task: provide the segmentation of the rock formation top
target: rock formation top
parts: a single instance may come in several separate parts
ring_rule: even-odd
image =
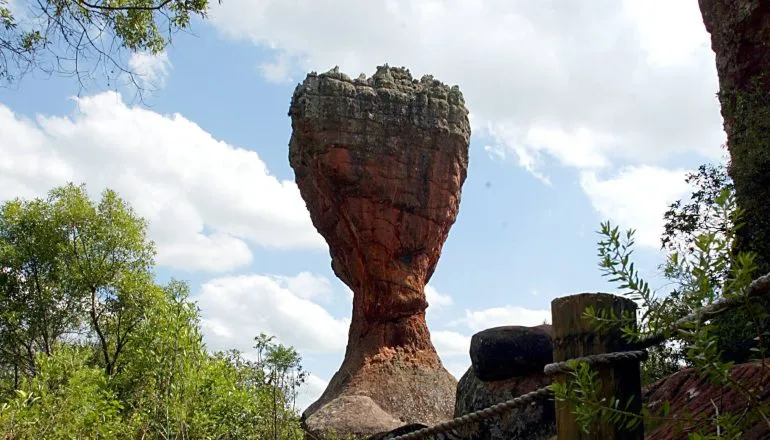
[[[460,88],[447,86],[427,75],[416,81],[406,69],[380,66],[371,78],[351,79],[336,68],[321,74],[311,73],[295,89],[289,113],[293,124],[288,156],[301,194],[306,203],[313,224],[328,243],[335,274],[353,291],[353,309],[344,362],[320,399],[304,411],[306,429],[313,431],[336,427],[352,434],[355,428],[337,416],[352,396],[365,396],[400,423],[435,423],[452,417],[456,380],[445,370],[431,342],[425,319],[426,300],[424,287],[433,274],[444,243],[458,213],[462,186],[467,174],[470,125]],[[370,429],[360,425],[357,432]]]
[[[336,68],[324,74],[311,73],[295,90],[290,109],[293,130],[290,145],[289,158],[300,191],[307,204],[314,225],[329,244],[334,272],[361,298],[378,298],[383,301],[365,301],[362,305],[368,322],[377,318],[388,320],[424,310],[426,306],[423,289],[433,272],[449,230],[458,214],[461,188],[467,174],[470,126],[462,95],[457,87],[449,87],[429,76],[414,81],[407,69],[380,66],[371,78],[352,80]],[[386,293],[405,289],[414,291],[410,294]]]
[[[289,116],[318,120],[331,119],[335,120],[344,119],[375,122],[380,125],[402,127],[406,125],[430,130],[439,129],[461,136],[468,144],[470,137],[470,128],[463,96],[458,86],[448,86],[428,75],[424,75],[420,80],[413,79],[408,69],[384,66],[377,66],[376,74],[368,78],[363,74],[354,79],[339,71],[338,67],[321,74],[311,72],[302,83],[297,86],[292,97]]]

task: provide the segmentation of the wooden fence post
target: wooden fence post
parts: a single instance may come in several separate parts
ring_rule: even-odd
[[[624,351],[632,349],[622,337],[619,325],[604,330],[599,335],[584,315],[586,308],[591,305],[596,311],[602,310],[613,311],[618,318],[628,311],[635,312],[637,307],[634,302],[626,298],[604,293],[585,293],[554,299],[551,305],[552,315],[553,355],[555,363],[579,357],[612,352]],[[626,362],[595,366],[601,386],[599,395],[608,399],[613,396],[620,400],[621,410],[631,398],[633,403],[625,409],[636,414],[641,414],[641,387],[640,366],[638,361],[626,361]],[[635,428],[631,429],[606,423],[595,424],[589,435],[581,431],[573,413],[575,405],[556,401],[556,427],[558,440],[644,440],[644,429],[641,423]],[[569,379],[568,375],[556,374],[552,380],[562,382]]]

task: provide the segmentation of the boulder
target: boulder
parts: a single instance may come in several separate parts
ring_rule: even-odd
[[[526,407],[513,409],[504,415],[492,418],[479,423],[470,425],[465,438],[469,440],[542,440],[549,439],[555,434],[555,412],[554,401],[550,398],[544,398]],[[541,373],[533,373],[528,375],[497,381],[482,381],[474,373],[471,366],[458,383],[455,410],[455,417],[486,408],[493,405],[519,396],[550,384],[550,378]]]
[[[551,362],[553,358],[552,352],[551,325],[543,325],[535,327],[513,326],[504,326],[487,329],[472,335],[470,349],[470,355],[475,375],[483,381],[497,381],[542,372],[543,366]]]
[[[344,395],[332,400],[308,417],[302,419],[303,430],[310,435],[305,437],[312,439],[324,439],[330,435],[349,435],[358,437],[367,435],[371,433],[391,430],[403,424],[399,420],[394,418],[377,405],[369,396]]]
[[[550,384],[550,378],[543,374],[543,367],[552,361],[551,325],[542,325],[537,327],[505,326],[487,329],[472,335],[470,351],[472,364],[458,383],[455,404],[455,418],[519,396]],[[480,423],[471,425],[463,431],[467,440],[535,439],[550,439],[555,433],[555,404],[550,398],[544,398],[524,408],[513,409],[503,416],[489,419]]]

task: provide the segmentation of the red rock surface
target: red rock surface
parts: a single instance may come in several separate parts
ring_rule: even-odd
[[[770,172],[770,138],[766,135],[770,127],[770,26],[770,2],[763,0],[698,0],[705,27],[711,38],[711,44],[716,56],[716,64],[719,80],[719,97],[727,140],[727,146],[731,156],[729,171],[734,183],[737,204],[744,210],[744,226],[737,232],[739,248],[757,252],[755,263],[760,273],[770,272],[770,226],[767,220],[770,215]]]
[[[770,69],[770,2],[766,0],[698,0],[705,27],[710,34],[711,46],[714,51],[719,82],[719,97],[730,156],[728,170],[734,186],[735,200],[742,211],[742,227],[736,231],[735,251],[753,251],[757,274],[770,272],[770,173]],[[755,320],[751,316],[770,309],[770,298],[764,296],[753,303],[754,312],[743,309],[735,310],[723,325],[719,317],[714,320],[717,327],[725,330],[717,333],[726,344],[718,344],[724,358],[740,363],[752,358],[757,330],[762,333],[770,332],[770,318],[759,319],[757,329],[729,324]],[[770,349],[766,338],[764,350]]]
[[[329,245],[334,273],[354,291],[352,318],[345,358],[321,398],[307,409],[303,417],[307,426],[324,414],[323,407],[342,395],[367,395],[387,413],[405,423],[435,423],[452,417],[456,381],[443,367],[432,344],[425,320],[426,301],[424,287],[433,273],[449,231],[457,216],[462,186],[466,176],[470,127],[462,95],[457,87],[450,88],[428,76],[415,81],[407,70],[380,66],[372,78],[351,79],[336,69],[320,75],[312,73],[295,90],[291,105],[292,132],[289,157],[301,195],[306,202],[314,225]]]
[[[646,429],[646,440],[659,440],[686,439],[688,433],[698,429],[714,433],[716,428],[710,429],[706,420],[713,417],[716,413],[715,404],[722,415],[726,412],[740,413],[746,408],[748,400],[734,387],[719,387],[710,384],[707,379],[700,378],[693,369],[687,369],[654,383],[646,390],[645,399],[651,410],[656,411],[664,401],[668,400],[670,405],[670,417],[676,419]],[[759,391],[760,400],[765,404],[770,403],[770,369],[758,363],[745,363],[731,367],[730,375],[747,389],[753,388]],[[743,433],[742,439],[749,440],[770,439],[770,425],[758,419],[747,432]],[[691,422],[687,420],[687,412],[692,416]]]

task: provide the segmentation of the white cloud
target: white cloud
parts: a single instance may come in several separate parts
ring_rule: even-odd
[[[454,331],[431,331],[431,339],[440,357],[447,357],[461,355],[468,355],[470,344],[470,337]]]
[[[341,282],[340,283],[342,286],[343,292],[345,293],[346,297],[352,299],[354,296],[354,294],[352,290],[345,284]]]
[[[333,319],[321,306],[309,300],[314,297],[326,297],[330,291],[330,280],[305,271],[294,276],[260,275],[220,278],[205,283],[196,301],[201,308],[204,340],[211,351],[237,348],[247,357],[253,357],[253,337],[262,332],[274,335],[279,342],[291,345],[301,352],[314,351],[342,352],[346,344],[349,321]],[[319,398],[328,385],[328,381],[310,372],[299,389],[295,407],[301,412]]]
[[[136,52],[132,53],[128,61],[129,68],[135,73],[135,79],[140,87],[147,88],[161,88],[165,86],[166,80],[170,73],[171,66],[167,52],[164,51],[157,54],[153,54],[149,52]]]
[[[301,352],[338,352],[345,349],[350,319],[335,319],[321,306],[304,297],[308,292],[299,293],[291,289],[308,284],[295,281],[307,276],[285,277],[255,274],[249,275],[219,277],[202,284],[200,293],[196,298],[201,310],[202,324],[207,345],[213,350],[223,350],[234,348],[243,351],[251,351],[254,337],[263,332],[275,336],[281,343],[292,346]]]
[[[258,67],[263,77],[270,82],[279,84],[289,82],[291,81],[291,60],[284,54],[278,54],[272,61],[260,63]]]
[[[299,274],[290,277],[286,276],[273,276],[276,280],[280,281],[283,286],[301,298],[310,300],[314,298],[325,299],[329,299],[332,293],[331,282],[328,278],[308,272],[300,272]]]
[[[161,241],[157,246],[158,255],[156,259],[156,264],[190,270],[207,270],[213,272],[226,272],[234,268],[246,266],[252,262],[253,255],[247,244],[242,240],[225,233],[216,232],[209,235],[197,234],[184,240],[165,242]]]
[[[626,2],[626,8],[636,21],[640,38],[640,44],[648,54],[648,61],[657,64],[665,65],[685,63],[692,57],[694,51],[701,51],[710,46],[710,40],[704,32],[704,25],[696,3],[686,2],[671,2],[667,0],[633,0]],[[667,14],[659,14],[664,9],[670,12]]]
[[[458,381],[462,377],[471,365],[470,359],[466,360],[468,361],[462,362],[456,361],[448,362],[444,362],[445,367]]]
[[[0,200],[41,195],[53,187],[70,181],[85,182],[93,197],[106,187],[114,189],[150,222],[150,237],[158,243],[158,264],[192,270],[226,271],[248,264],[253,256],[246,243],[276,249],[326,249],[326,244],[311,224],[308,212],[294,182],[278,179],[271,174],[256,152],[232,146],[219,140],[179,114],[165,115],[125,104],[119,94],[107,92],[76,99],[77,110],[66,116],[38,115],[35,121],[25,120],[0,103]]]
[[[690,188],[684,179],[688,170],[671,170],[648,166],[638,166],[622,168],[615,177],[601,180],[592,172],[586,171],[581,174],[581,186],[590,199],[593,206],[603,217],[610,220],[622,230],[630,228],[636,229],[636,241],[639,245],[658,249],[660,245],[660,237],[663,230],[663,215],[669,204],[687,194]]]
[[[493,327],[514,325],[523,326],[537,326],[543,324],[544,321],[551,322],[551,310],[541,310],[529,309],[517,306],[506,305],[508,306],[498,307],[475,311],[465,310],[465,317],[454,321],[451,325],[463,324],[473,331],[476,332]]]
[[[426,299],[429,305],[428,310],[440,310],[450,306],[453,304],[453,300],[449,295],[443,294],[437,291],[432,285],[428,284],[425,288]]]
[[[509,149],[517,155],[519,165],[531,172],[546,183],[550,185],[550,180],[536,171],[536,166],[541,159],[543,151],[565,165],[580,168],[603,168],[610,165],[606,153],[611,150],[615,142],[609,135],[603,135],[595,133],[584,127],[579,127],[569,133],[557,126],[534,125],[525,133],[518,133],[505,123],[497,126],[490,127],[489,133],[496,143],[488,147],[486,151],[493,151],[498,157],[505,158]]]
[[[296,407],[301,412],[319,398],[328,385],[327,381],[311,373],[310,373],[306,379],[305,383],[301,385],[297,396]]]
[[[488,149],[496,154],[512,152],[520,165],[548,183],[542,166],[549,161],[588,170],[605,167],[617,157],[631,163],[660,161],[679,153],[696,153],[714,159],[724,138],[716,95],[718,87],[714,57],[696,2],[681,2],[674,6],[663,0],[614,0],[546,2],[485,0],[477,1],[394,0],[362,3],[351,0],[300,0],[289,2],[274,0],[232,0],[212,9],[212,21],[225,35],[248,40],[273,50],[281,68],[290,61],[292,71],[327,70],[335,65],[355,77],[360,72],[372,73],[377,64],[406,65],[417,75],[429,73],[446,82],[460,84],[473,116],[474,132],[492,134],[495,144]]]

